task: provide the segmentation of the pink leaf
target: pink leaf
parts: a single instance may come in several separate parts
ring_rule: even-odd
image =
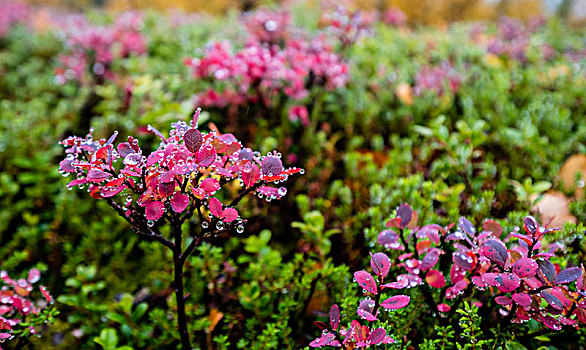
[[[156,151],[154,152],[153,152],[148,156],[146,164],[147,167],[150,167],[156,164],[158,161],[162,159],[162,157],[159,153],[161,152]]]
[[[514,293],[513,295],[512,293],[512,298],[515,302],[521,306],[525,307],[531,305],[532,298],[531,297],[531,296],[525,293]]]
[[[391,263],[389,258],[385,253],[380,252],[373,255],[371,254],[371,259],[370,263],[372,268],[375,273],[383,278],[387,276],[388,272],[389,272]]]
[[[210,165],[214,162],[216,155],[216,151],[214,147],[213,146],[209,146],[200,149],[197,154],[196,159],[200,166],[205,167],[209,166]]]
[[[46,287],[41,285],[39,288],[42,294],[48,303],[51,303],[53,299],[52,297],[46,288]]]
[[[360,317],[368,321],[372,322],[377,320],[377,317],[376,317],[370,312],[366,310],[362,309],[358,308],[360,309],[357,309],[357,312]]]
[[[157,220],[162,217],[162,216],[164,212],[164,203],[160,201],[151,201],[146,207],[145,212],[147,220]]]
[[[515,273],[518,277],[523,278],[533,276],[536,272],[538,268],[537,264],[534,259],[528,258],[521,258],[513,264],[512,269],[513,273]]]
[[[482,254],[490,260],[502,266],[504,265],[508,257],[508,253],[506,248],[502,242],[492,239],[485,242],[481,250]]]
[[[209,207],[210,211],[213,215],[217,217],[221,217],[222,215],[222,207],[223,209],[222,203],[216,198],[214,197],[209,200]]]
[[[398,295],[387,299],[381,303],[381,307],[382,306],[387,309],[399,309],[404,307],[408,305],[410,301],[410,297],[405,295]]]
[[[497,287],[501,292],[506,292],[504,293],[510,292],[516,289],[520,286],[521,281],[519,277],[511,273],[502,273],[496,277],[496,281],[498,282]]]
[[[72,165],[73,161],[74,160],[65,159],[61,161],[59,165],[61,170],[68,172],[75,172],[76,168]]]
[[[377,290],[376,283],[372,275],[369,273],[365,271],[358,271],[354,273],[354,276],[357,282],[362,288],[371,293],[376,294],[377,294]]]
[[[29,271],[27,279],[29,283],[35,283],[39,281],[41,276],[41,274],[39,270],[35,268],[34,268]]]
[[[514,302],[511,299],[505,296],[499,296],[495,298],[495,302],[500,305],[510,305]]]
[[[101,193],[102,197],[107,198],[112,197],[120,193],[125,189],[128,187],[125,185],[121,185],[116,187],[110,188],[106,188],[102,187]]]
[[[213,178],[206,178],[201,182],[200,187],[201,188],[205,191],[209,193],[215,192],[219,190],[220,188],[220,184],[218,180]]]
[[[189,198],[187,195],[180,193],[182,192],[176,191],[170,201],[172,208],[174,212],[179,213],[183,212],[185,209],[189,204]]]
[[[258,168],[255,164],[251,163],[247,163],[243,165],[242,170],[242,177],[244,184],[248,187],[250,187],[254,185],[260,178],[260,172]]]
[[[451,309],[451,307],[444,303],[440,304],[439,304],[437,308],[438,308],[438,311],[443,312],[449,312]]]
[[[232,208],[227,208],[222,211],[221,217],[224,218],[223,222],[231,222],[237,219],[238,215],[238,213],[236,209]]]

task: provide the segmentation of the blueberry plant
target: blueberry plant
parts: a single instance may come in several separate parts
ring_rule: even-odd
[[[199,108],[190,123],[178,122],[172,124],[169,138],[151,126],[149,130],[161,139],[159,147],[148,155],[140,148],[138,140],[132,137],[114,147],[117,132],[108,139],[93,140],[92,130],[86,137],[71,136],[62,141],[67,156],[60,164],[60,171],[64,174],[73,174],[76,178],[66,186],[71,189],[75,187],[82,189],[86,187],[92,198],[105,200],[120,216],[126,219],[135,233],[144,239],[157,242],[171,250],[173,256],[174,276],[173,287],[176,297],[178,326],[181,343],[184,349],[191,349],[185,310],[186,299],[183,282],[183,269],[186,260],[203,241],[225,232],[243,232],[246,220],[240,217],[236,207],[247,194],[254,194],[268,201],[281,198],[287,194],[286,188],[273,186],[287,180],[290,175],[304,172],[298,168],[283,168],[280,152],[272,152],[265,156],[246,148],[231,134],[203,133],[198,130]],[[240,189],[231,200],[220,189],[233,188],[239,185]],[[184,223],[194,217],[199,225],[190,227],[187,233],[184,229]],[[164,224],[171,226],[168,235],[163,230]],[[120,160],[122,164],[118,168],[114,165]]]
[[[407,203],[398,208],[396,217],[387,222],[388,229],[381,232],[378,237],[378,243],[386,249],[399,251],[398,264],[404,271],[395,281],[382,286],[397,289],[415,287],[419,288],[429,308],[441,314],[440,321],[444,326],[451,323],[461,302],[467,300],[486,312],[490,308],[496,309],[506,322],[522,323],[532,319],[555,331],[568,327],[579,328],[579,324],[586,323],[586,295],[584,266],[561,266],[550,261],[562,244],[543,240],[558,229],[541,227],[534,217],[528,216],[524,219],[523,232],[517,229],[504,237],[502,225],[493,220],[485,220],[478,231],[467,218],[460,218],[457,227],[453,224],[444,227],[434,224],[417,227],[418,216]]]
[[[373,345],[395,343],[394,339],[388,335],[385,329],[374,325],[375,321],[379,321],[381,307],[388,310],[396,310],[406,307],[409,303],[411,297],[404,295],[396,295],[381,301],[383,289],[389,285],[382,284],[390,271],[391,261],[385,253],[380,252],[371,255],[370,265],[376,277],[364,270],[354,272],[354,280],[369,296],[361,301],[355,312],[368,323],[364,325],[353,319],[348,327],[338,329],[340,322],[340,309],[335,303],[330,310],[330,326],[320,320],[313,323],[323,331],[322,336],[310,343],[311,347],[333,346],[348,349],[375,346]],[[370,295],[374,296],[373,300]]]
[[[54,318],[58,313],[52,306],[54,299],[45,286],[39,285],[36,289],[34,285],[41,280],[41,273],[38,269],[34,268],[29,270],[26,278],[12,279],[5,270],[0,272],[0,343],[13,339],[15,337],[21,338],[31,335],[37,334],[47,324],[52,322]],[[42,299],[36,300],[38,292],[42,295]]]

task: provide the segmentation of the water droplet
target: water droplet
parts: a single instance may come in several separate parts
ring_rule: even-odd
[[[209,223],[207,221],[203,221],[205,222],[202,222],[201,226],[203,229],[207,229],[209,227]]]
[[[154,225],[154,221],[152,220],[148,220],[147,222],[147,226],[150,227],[152,227]]]

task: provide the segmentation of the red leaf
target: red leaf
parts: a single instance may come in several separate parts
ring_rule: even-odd
[[[222,215],[222,207],[223,209],[222,203],[216,198],[214,197],[209,200],[209,207],[210,211],[213,215],[217,217],[221,217]]]
[[[502,226],[497,222],[493,220],[488,220],[484,221],[483,226],[484,231],[489,232],[491,232],[494,236],[498,237],[502,234],[503,230]]]
[[[327,330],[328,328],[326,324],[324,322],[320,321],[314,321],[314,325],[321,329],[322,330]]]
[[[436,270],[430,270],[426,275],[426,281],[431,287],[436,288],[443,288],[445,285],[445,279],[443,275],[440,271]]]
[[[179,213],[183,212],[185,209],[189,204],[189,198],[187,195],[180,193],[182,192],[176,191],[170,201],[171,205],[172,208],[174,212]]]
[[[50,294],[46,288],[46,287],[41,285],[39,288],[42,294],[48,303],[51,303],[53,300],[52,296]]]
[[[398,295],[387,299],[381,303],[381,306],[385,307],[387,309],[399,309],[404,307],[408,305],[410,301],[410,297],[405,295]]]
[[[338,306],[335,304],[333,305],[332,306],[330,312],[330,320],[331,326],[333,330],[336,330],[339,324],[340,318],[340,314]]]
[[[157,220],[162,217],[162,216],[164,212],[164,203],[160,201],[151,201],[146,207],[145,212],[147,220]]]
[[[377,290],[376,283],[372,275],[369,273],[365,271],[358,271],[354,273],[354,276],[357,282],[362,288],[371,293],[376,294],[377,294]]]

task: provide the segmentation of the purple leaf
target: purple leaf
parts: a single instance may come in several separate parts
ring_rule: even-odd
[[[437,263],[439,259],[440,254],[440,250],[436,248],[430,249],[422,261],[421,265],[420,266],[421,271],[425,271],[430,269],[434,267]]]
[[[403,229],[407,227],[411,221],[413,217],[413,211],[412,207],[408,204],[405,203],[400,206],[397,210],[397,217],[401,218],[400,228]]]
[[[363,271],[358,271],[354,273],[354,276],[357,282],[362,288],[371,293],[376,294],[377,294],[377,290],[376,283],[373,277],[370,273],[367,272],[362,270]]]
[[[387,309],[399,309],[404,307],[408,305],[410,301],[410,297],[405,295],[398,295],[387,299],[381,303],[381,307],[382,306]]]
[[[558,284],[563,284],[571,282],[577,280],[582,274],[582,269],[577,267],[573,267],[560,271],[560,272],[555,279],[555,283]]]
[[[485,257],[494,262],[500,265],[504,265],[508,257],[508,253],[506,248],[503,243],[497,240],[491,239],[485,242],[482,248],[481,252]]]
[[[459,252],[454,252],[453,255],[453,262],[458,266],[463,269],[467,271],[471,271],[472,267],[473,258],[471,257],[466,254]]]
[[[100,182],[106,179],[107,178],[113,176],[109,173],[98,169],[93,169],[88,172],[87,179],[88,180],[92,182]]]
[[[533,236],[537,234],[539,227],[539,226],[536,220],[533,216],[527,216],[524,220],[524,228],[527,233]]]
[[[145,211],[147,221],[148,220],[157,220],[162,217],[162,216],[164,212],[164,203],[160,201],[152,201],[147,205]]]
[[[394,246],[399,246],[398,242],[399,238],[398,234],[391,230],[383,230],[378,236],[378,243],[382,245],[386,248],[390,248]]]
[[[563,310],[564,306],[560,299],[552,294],[546,291],[542,291],[540,294],[549,304],[551,306],[555,309],[559,310]]]
[[[270,155],[264,158],[261,165],[261,169],[263,176],[275,176],[283,172],[283,165],[281,161],[278,157]]]
[[[172,208],[174,212],[179,213],[183,212],[185,209],[189,204],[189,198],[187,195],[180,193],[182,192],[176,191],[170,201]]]
[[[537,275],[541,278],[542,278],[542,274],[548,280],[543,282],[555,283],[553,282],[556,280],[557,274],[555,267],[549,260],[542,259],[538,259],[537,262],[539,269],[542,273]]]
[[[381,343],[384,339],[386,335],[386,331],[385,330],[381,328],[377,328],[371,333],[367,339],[367,340],[371,345],[375,345]]]
[[[72,159],[63,159],[59,164],[61,170],[68,172],[75,172],[76,169],[72,164],[74,160]]]
[[[512,268],[513,273],[522,278],[533,276],[536,272],[538,268],[538,264],[533,259],[529,258],[522,258],[515,263]]]
[[[340,318],[340,314],[338,306],[335,304],[333,305],[332,306],[330,312],[330,320],[331,326],[333,330],[336,330],[339,324]]]
[[[472,224],[469,220],[463,217],[461,217],[458,224],[459,228],[465,232],[469,235],[473,237],[475,235],[476,231],[475,227]]]
[[[377,275],[382,277],[382,279],[386,277],[389,271],[391,262],[389,258],[385,253],[380,252],[373,255],[371,254],[371,259],[370,263],[373,270]]]
[[[124,142],[119,144],[118,143],[117,150],[120,156],[124,158],[125,157],[129,154],[134,153],[134,151],[128,142]]]
[[[200,148],[202,144],[203,139],[201,133],[196,129],[192,128],[192,129],[187,130],[183,136],[186,148],[193,153],[196,153]]]
[[[423,236],[427,236],[430,240],[436,244],[440,244],[439,233],[442,228],[441,227],[441,226],[434,224],[430,224],[432,225],[427,225],[423,227],[419,230],[418,235]]]

